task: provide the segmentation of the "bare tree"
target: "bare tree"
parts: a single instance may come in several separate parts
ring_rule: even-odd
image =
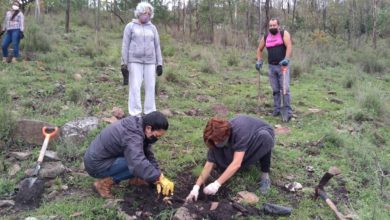
[[[372,4],[373,10],[373,29],[372,38],[373,48],[376,49],[377,45],[377,38],[376,40],[377,34],[377,10],[378,0],[372,0],[373,6]]]
[[[67,0],[66,15],[65,31],[67,33],[71,32],[70,31],[70,0]]]

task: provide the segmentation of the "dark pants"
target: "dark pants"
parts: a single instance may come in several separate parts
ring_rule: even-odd
[[[261,171],[264,173],[268,173],[270,172],[271,160],[271,151],[265,155],[260,159],[260,163]]]
[[[128,167],[126,159],[123,157],[118,157],[114,162],[111,167],[104,171],[100,173],[93,175],[93,177],[98,178],[112,177],[112,178],[115,183],[119,183],[120,181],[128,179],[132,177],[133,177],[133,175],[130,171]]]
[[[19,56],[19,52],[20,34],[20,29],[15,29],[11,30],[8,30],[4,35],[3,41],[2,44],[2,49],[3,57],[8,57],[8,48],[11,43],[13,44],[13,56],[16,58],[20,57]]]

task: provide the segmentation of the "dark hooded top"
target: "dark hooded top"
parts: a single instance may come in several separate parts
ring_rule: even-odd
[[[145,142],[145,137],[142,118],[133,116],[129,116],[114,123],[104,128],[98,136],[92,142],[88,148],[84,156],[84,163],[86,171],[92,176],[93,176],[106,170],[111,167],[111,166],[118,157],[123,157],[126,159],[130,173],[133,173],[135,177],[139,177],[151,183],[157,181],[161,173],[159,166],[152,151],[152,145]]]

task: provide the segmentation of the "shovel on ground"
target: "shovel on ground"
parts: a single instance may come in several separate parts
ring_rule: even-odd
[[[281,113],[282,121],[284,122],[288,122],[289,119],[288,110],[286,106],[285,100],[285,96],[287,93],[286,89],[287,87],[286,82],[286,78],[287,66],[281,66],[282,73],[283,77],[283,85],[282,100],[282,104]]]
[[[42,130],[42,132],[45,137],[42,147],[40,151],[39,157],[36,164],[35,168],[31,176],[27,179],[29,188],[31,188],[37,180],[41,166],[49,141],[51,137],[55,136],[58,130],[58,127],[43,127]]]
[[[32,208],[36,208],[39,206],[42,196],[44,192],[44,180],[38,179],[39,173],[41,166],[50,138],[56,135],[58,128],[56,127],[43,127],[42,132],[45,137],[35,168],[32,174],[27,178],[23,180],[19,183],[19,190],[15,197],[15,201],[17,205],[28,209]]]

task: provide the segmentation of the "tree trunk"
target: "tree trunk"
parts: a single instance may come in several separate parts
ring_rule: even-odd
[[[267,27],[264,29],[268,29],[268,28],[270,17],[269,10],[270,12],[270,1],[272,0],[266,0],[265,4],[265,8],[266,18],[264,23],[265,25],[263,26]]]
[[[292,20],[292,26],[295,27],[295,20],[296,8],[297,0],[294,0],[293,5]]]
[[[259,0],[258,3],[258,27],[259,37],[262,33],[262,19],[261,15],[262,17],[261,12],[261,1]]]
[[[192,4],[191,0],[189,0],[188,3],[187,14],[188,12],[189,18],[189,35],[191,39],[192,36],[192,30],[193,32],[192,27]]]
[[[35,6],[35,18],[38,23],[40,22],[40,0],[36,0],[35,3],[36,3]]]
[[[372,38],[373,48],[376,49],[377,45],[377,32],[376,34],[377,30],[377,8],[378,0],[373,0],[373,6],[372,4],[373,10],[373,29]]]
[[[199,4],[198,0],[196,0],[195,5],[196,3],[195,8],[195,20],[196,36],[198,36],[199,38],[200,26],[199,10]]]
[[[65,32],[68,33],[70,32],[70,0],[67,0],[66,16]]]
[[[229,7],[229,11],[230,23],[232,29],[234,25],[233,9],[233,5],[232,0],[229,0],[228,3]]]
[[[95,24],[95,28],[96,32],[99,32],[100,30],[100,14],[101,0],[97,0],[97,6],[95,10],[96,10]]]
[[[208,18],[210,30],[209,35],[209,39],[210,43],[213,43],[214,41],[214,26],[213,9],[213,0],[208,0]]]

